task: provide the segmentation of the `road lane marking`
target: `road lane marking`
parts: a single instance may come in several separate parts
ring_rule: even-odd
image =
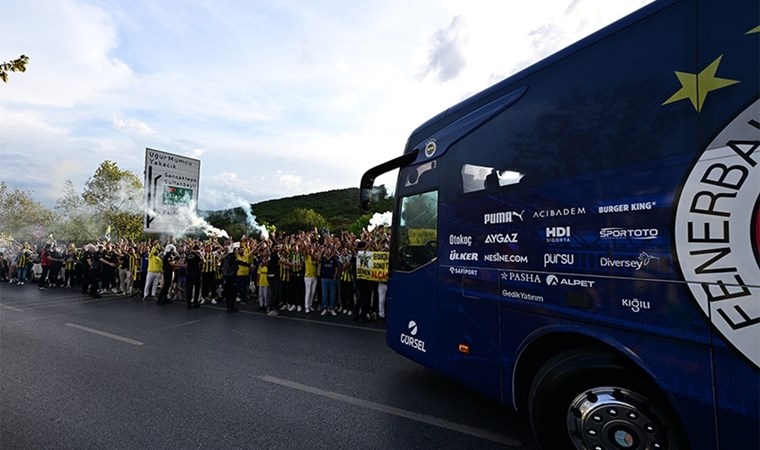
[[[24,312],[24,310],[23,309],[15,308],[15,307],[3,304],[0,304],[0,306],[4,307],[5,308],[9,309],[13,311],[20,312]]]
[[[71,323],[67,323],[64,325],[74,328],[91,333],[134,345],[140,346],[145,344],[142,342],[138,341],[128,338],[98,330],[75,324]]]
[[[83,298],[80,297],[80,300],[76,301],[56,301],[37,303],[29,303],[26,308],[27,310],[36,309],[40,309],[50,307],[57,307],[81,304],[99,303],[100,304],[116,304],[110,300],[112,299],[96,299],[87,297]],[[74,297],[63,297],[62,300],[72,299]]]
[[[442,419],[397,408],[325,390],[291,381],[265,375],[257,377],[264,381],[280,385],[286,387],[310,393],[364,408],[386,413],[435,426],[499,443],[507,446],[518,447],[522,446],[521,442],[515,439],[485,430],[465,425],[452,422]]]
[[[162,332],[164,330],[168,330],[176,328],[194,324],[206,321],[214,320],[218,319],[218,316],[214,316],[212,317],[211,317],[185,322],[161,328]]]

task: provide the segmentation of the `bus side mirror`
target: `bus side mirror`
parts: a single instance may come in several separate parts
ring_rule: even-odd
[[[362,176],[360,184],[360,207],[363,212],[369,212],[373,188],[376,177],[395,169],[402,168],[414,162],[419,152],[418,148],[410,152],[386,162],[369,170]]]
[[[369,212],[374,181],[374,178],[372,178],[367,180],[362,178],[362,183],[360,189],[360,207],[363,212]],[[365,182],[369,183],[368,188]]]

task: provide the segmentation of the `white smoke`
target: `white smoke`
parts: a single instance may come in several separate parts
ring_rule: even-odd
[[[210,224],[203,218],[197,215],[195,201],[191,200],[187,206],[181,207],[177,210],[178,214],[176,218],[176,229],[175,236],[179,236],[184,235],[193,230],[200,230],[208,236],[226,238],[230,237],[226,231],[215,227]]]
[[[374,213],[371,219],[370,217],[368,228],[367,226],[368,231],[373,231],[377,227],[381,225],[388,227],[392,224],[392,213],[393,212],[389,211],[384,213]]]
[[[246,216],[246,220],[249,227],[254,230],[258,231],[259,235],[262,240],[269,240],[269,233],[263,225],[257,223],[256,216],[252,214],[251,209],[251,204],[246,200],[233,194],[231,196],[233,207],[240,208],[243,210]]]

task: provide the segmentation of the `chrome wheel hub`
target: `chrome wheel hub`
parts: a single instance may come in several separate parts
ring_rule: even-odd
[[[612,387],[599,387],[585,392],[574,399],[567,413],[567,426],[577,450],[662,450],[669,449],[667,429],[656,408],[646,398],[625,389]]]

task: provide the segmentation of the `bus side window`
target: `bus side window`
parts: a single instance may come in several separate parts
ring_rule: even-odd
[[[462,193],[466,194],[471,192],[484,191],[493,192],[505,186],[516,184],[520,182],[525,175],[516,171],[506,170],[500,170],[496,168],[466,163],[461,166],[462,189]]]

